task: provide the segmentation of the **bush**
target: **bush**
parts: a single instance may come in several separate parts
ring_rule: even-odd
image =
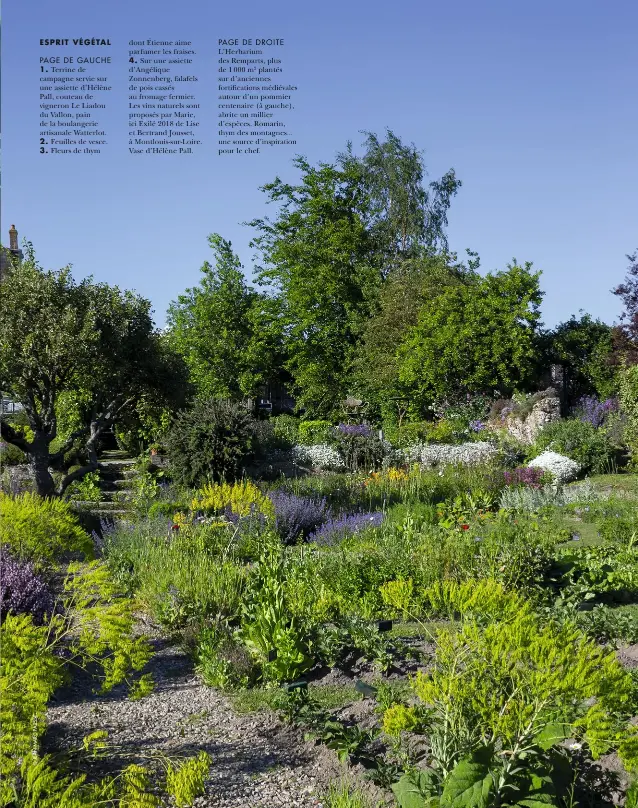
[[[326,420],[314,420],[310,421],[303,421],[299,423],[298,435],[299,444],[309,446],[327,443],[331,436],[332,430],[332,426],[330,422]]]
[[[607,473],[612,465],[620,461],[618,450],[612,444],[604,430],[598,429],[591,423],[575,418],[569,418],[547,424],[539,433],[536,438],[532,453],[535,457],[547,450],[563,455],[577,462],[584,473]]]
[[[192,487],[199,486],[211,479],[216,481],[237,479],[251,459],[254,440],[254,418],[242,405],[217,400],[197,401],[191,409],[181,412],[174,420],[165,440],[171,475],[177,483]]]
[[[283,414],[274,417],[270,419],[274,434],[283,447],[290,448],[299,442],[299,436],[300,420],[291,415]]]
[[[53,609],[53,597],[45,582],[36,574],[32,563],[14,559],[9,553],[3,551],[0,555],[0,622],[9,613],[14,615],[27,614],[32,616],[34,623],[41,624],[46,614],[51,614]]]
[[[52,562],[69,553],[82,553],[88,556],[92,556],[93,548],[91,540],[80,525],[69,504],[59,499],[43,499],[33,493],[25,493],[14,497],[0,492],[0,545],[8,545],[16,559],[34,561],[37,566],[47,562]]]
[[[534,468],[539,468],[551,474],[554,483],[563,484],[576,478],[581,469],[578,463],[570,458],[552,451],[544,451],[537,457],[530,461],[529,467]]]
[[[274,507],[276,528],[283,542],[287,544],[292,544],[300,538],[306,539],[309,534],[325,522],[328,517],[326,499],[322,498],[318,500],[298,496],[281,491],[276,491],[269,495]]]
[[[334,432],[334,439],[336,447],[343,459],[345,467],[350,471],[355,472],[365,469],[370,470],[378,468],[382,465],[386,450],[385,445],[368,425],[353,425],[341,424]]]
[[[22,465],[28,462],[28,458],[26,454],[16,447],[8,443],[0,442],[0,464],[4,466]]]

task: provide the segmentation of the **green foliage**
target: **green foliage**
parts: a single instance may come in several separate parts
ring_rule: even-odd
[[[173,797],[178,808],[185,808],[193,803],[195,798],[204,794],[204,779],[207,775],[211,765],[211,757],[205,752],[201,751],[198,755],[177,764],[169,763],[166,779],[167,792]]]
[[[298,427],[298,440],[301,445],[312,445],[326,443],[329,441],[332,431],[332,424],[329,420],[316,420],[300,421]]]
[[[245,571],[220,554],[233,543],[228,524],[199,526],[184,524],[168,535],[166,521],[162,518],[139,523],[134,530],[121,529],[114,532],[108,539],[105,550],[108,562],[118,583],[127,587],[130,594],[136,593],[139,600],[160,624],[170,631],[178,630],[193,622],[215,616],[221,618],[236,618],[239,614],[245,586]]]
[[[56,272],[43,270],[37,263],[33,249],[29,244],[25,260],[10,268],[0,302],[0,389],[22,404],[33,433],[33,440],[26,441],[4,419],[0,423],[1,437],[29,454],[38,492],[42,495],[62,494],[73,478],[64,476],[57,487],[48,468],[58,466],[66,453],[79,440],[91,461],[86,470],[93,470],[97,464],[96,450],[102,431],[146,392],[156,400],[169,399],[176,388],[176,363],[155,329],[151,316],[150,302],[133,293],[88,279],[75,283],[68,267]],[[58,413],[63,403],[71,411],[65,427],[71,430],[64,442],[52,452],[51,445],[58,436]]]
[[[290,611],[286,602],[282,562],[273,557],[269,558],[265,557],[260,560],[244,610],[243,623],[239,636],[262,667],[264,678],[279,681],[292,681],[311,667],[314,661],[307,654],[307,647],[302,626],[298,618],[290,615]],[[276,651],[276,658],[269,661],[269,656],[272,651]]]
[[[584,395],[597,395],[603,400],[615,394],[616,390],[616,370],[608,360],[612,350],[612,328],[598,319],[594,320],[590,315],[581,313],[579,319],[574,315],[568,320],[561,323],[543,337],[548,363],[559,363],[566,369],[569,388],[567,390],[570,401],[574,402]]]
[[[93,554],[93,546],[90,538],[81,527],[69,504],[60,500],[52,499],[44,499],[35,494],[27,493],[16,496],[11,496],[0,492],[0,545],[8,545],[15,557],[33,561],[38,565],[60,559],[70,553],[81,553],[89,557]]]
[[[253,419],[249,411],[241,405],[223,401],[196,401],[190,409],[182,412],[176,416],[165,439],[172,479],[178,483],[187,486],[199,486],[212,479],[216,481],[224,480],[231,481],[240,476],[243,469],[251,457],[253,437],[252,425]]]
[[[82,501],[99,502],[103,500],[103,492],[99,485],[100,479],[100,474],[98,470],[87,474],[79,480],[72,483],[67,489],[66,496],[70,498]]]
[[[291,415],[283,414],[274,417],[270,419],[275,437],[287,446],[291,447],[300,442],[299,433],[300,423],[299,419]]]
[[[205,262],[201,269],[202,277],[199,285],[187,290],[170,306],[168,314],[169,334],[168,339],[187,364],[192,382],[199,397],[238,399],[245,395],[254,395],[257,385],[266,381],[273,357],[259,342],[259,325],[251,315],[259,297],[246,283],[239,259],[232,250],[231,243],[214,233],[207,239],[215,257],[215,266]]]
[[[500,764],[494,790],[501,793],[516,774],[518,763],[537,747],[547,750],[566,737],[580,737],[595,757],[619,746],[625,737],[633,688],[631,678],[621,667],[614,654],[598,647],[572,626],[540,625],[537,617],[527,608],[506,620],[496,620],[482,627],[473,622],[465,622],[457,634],[439,632],[433,670],[429,673],[418,673],[414,683],[415,691],[429,710],[429,733],[433,759],[446,776],[466,756],[489,748]]]
[[[626,438],[628,443],[632,458],[632,464],[635,465],[638,457],[638,365],[632,365],[621,370],[619,374],[619,396],[622,409],[627,418]]]
[[[319,164],[315,169],[302,157],[296,157],[293,164],[302,174],[300,185],[289,185],[278,178],[262,187],[270,202],[281,203],[275,220],[255,220],[249,223],[259,233],[250,244],[260,253],[260,264],[256,267],[259,285],[268,285],[280,301],[281,313],[278,324],[281,333],[286,335],[287,367],[292,376],[299,403],[311,417],[324,417],[332,413],[347,393],[347,368],[350,356],[379,280],[378,270],[371,264],[373,245],[365,223],[367,201],[359,186],[362,171],[359,166]]]
[[[22,451],[15,446],[7,443],[0,443],[0,466],[10,466],[24,464],[28,461],[28,456]]]
[[[0,771],[2,778],[1,804],[16,787],[20,760],[38,751],[37,744],[45,726],[45,712],[48,700],[64,679],[66,667],[96,663],[102,670],[101,692],[105,692],[127,680],[132,670],[141,670],[151,656],[147,640],[133,637],[133,614],[131,602],[121,598],[105,567],[95,562],[88,565],[71,564],[64,585],[59,609],[44,626],[35,626],[28,615],[7,615],[1,628],[2,642],[2,658],[0,662],[0,690],[3,695],[0,706]],[[37,778],[41,785],[53,782],[54,776],[47,768],[29,768],[34,779],[31,789],[34,794]],[[148,691],[148,676],[142,688]],[[60,789],[72,786],[58,784]]]
[[[494,389],[509,390],[530,383],[535,373],[536,331],[542,294],[539,289],[539,273],[533,273],[529,262],[522,268],[514,261],[506,271],[483,277],[475,273],[461,283],[445,287],[420,309],[418,323],[401,346],[401,363],[399,378],[413,401],[424,409],[435,401],[456,396],[462,392],[490,392]]]
[[[246,648],[240,641],[227,630],[223,630],[216,626],[211,626],[203,630],[198,638],[195,654],[197,662],[197,670],[206,684],[224,691],[230,691],[247,686],[255,681],[257,677],[258,669]]]
[[[617,448],[610,441],[605,431],[577,418],[568,418],[549,423],[538,433],[531,455],[537,456],[547,449],[569,457],[579,463],[583,472],[588,473],[606,473],[614,463],[620,460]]]

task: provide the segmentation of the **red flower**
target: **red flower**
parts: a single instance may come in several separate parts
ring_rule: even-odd
[[[172,531],[179,531],[180,527],[178,524],[173,524],[171,528]]]
[[[469,529],[469,525],[465,524],[462,524],[461,527],[463,530],[467,530]]]

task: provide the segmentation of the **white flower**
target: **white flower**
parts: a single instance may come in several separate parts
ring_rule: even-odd
[[[529,463],[529,467],[537,467],[549,472],[552,476],[555,482],[560,484],[568,482],[576,477],[580,470],[579,464],[573,460],[569,458],[552,451],[545,451],[540,455]]]
[[[318,469],[327,469],[338,470],[343,468],[343,461],[336,449],[325,444],[318,444],[310,446],[296,445],[292,450],[295,461],[302,464],[306,464]]]
[[[430,467],[449,464],[456,464],[471,465],[488,461],[498,455],[498,449],[493,444],[486,442],[470,442],[459,445],[431,444],[423,444],[417,443],[406,448],[403,452],[406,462],[418,462],[423,467]]]

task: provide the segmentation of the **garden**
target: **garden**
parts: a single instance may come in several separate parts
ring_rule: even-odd
[[[0,388],[22,407],[0,419],[0,805],[9,808],[147,808],[163,806],[350,808],[577,808],[638,805],[638,256],[616,292],[625,306],[624,324],[612,327],[581,314],[547,331],[540,322],[540,274],[515,261],[503,272],[481,274],[475,252],[465,265],[446,249],[446,212],[460,185],[452,171],[425,189],[419,155],[389,131],[384,142],[369,134],[363,158],[344,152],[333,165],[295,161],[303,179],[297,188],[277,180],[263,189],[280,207],[277,220],[253,220],[264,292],[248,288],[238,257],[220,236],[209,237],[216,265],[204,264],[201,283],[176,299],[163,331],[153,324],[149,303],[132,292],[40,268],[32,249],[10,271],[0,301]],[[405,169],[386,173],[392,184],[411,176],[408,196],[379,185],[379,164]],[[388,192],[400,201],[384,208]]]

